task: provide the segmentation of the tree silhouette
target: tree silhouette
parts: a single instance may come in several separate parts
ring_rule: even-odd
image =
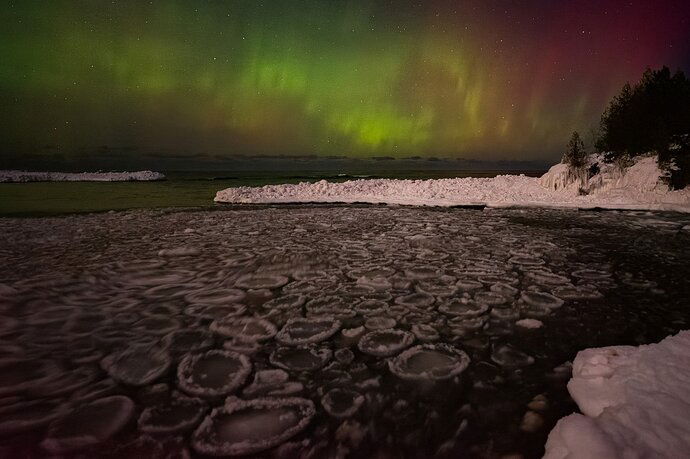
[[[640,81],[633,85],[626,83],[616,97],[612,100],[602,116],[600,126],[600,134],[595,145],[598,151],[605,152],[605,158],[610,161],[652,152],[657,153],[660,164],[670,178],[669,183],[675,188],[683,188],[690,180],[690,81],[681,70],[672,75],[668,67],[664,67],[658,70],[647,69]]]
[[[664,66],[661,70],[647,69],[640,81],[633,86],[626,82],[621,91],[611,102],[601,118],[600,135],[596,145],[598,150],[606,152],[609,160],[625,155],[632,156],[668,148],[674,138],[690,133],[690,82],[680,70],[672,76],[669,68]]]
[[[578,132],[574,131],[568,144],[566,151],[563,156],[562,161],[564,163],[575,169],[579,169],[583,167],[587,164],[587,157],[588,155],[585,149],[584,144]]]

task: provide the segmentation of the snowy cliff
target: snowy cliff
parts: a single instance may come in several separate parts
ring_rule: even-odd
[[[573,414],[561,419],[550,433],[546,446],[545,459],[623,458],[682,457],[690,451],[690,331],[684,331],[657,344],[638,346],[617,346],[584,350],[578,353],[573,365],[573,375],[568,385],[568,390],[583,414]]]

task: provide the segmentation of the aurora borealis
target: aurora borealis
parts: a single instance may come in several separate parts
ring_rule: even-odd
[[[647,66],[689,69],[690,60],[690,4],[683,0],[648,2],[531,0],[527,1],[382,1],[378,0],[204,1],[45,1],[21,0],[3,6],[0,45],[1,152],[2,156],[97,154],[106,146],[135,154],[146,152],[203,158],[237,155],[342,155],[350,157],[389,156],[399,158],[415,155],[491,159],[557,159],[572,130],[579,129],[586,140],[608,101],[626,81],[637,80]]]

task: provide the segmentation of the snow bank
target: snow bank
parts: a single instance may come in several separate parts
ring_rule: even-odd
[[[0,170],[0,183],[46,182],[47,181],[92,181],[96,182],[137,181],[153,181],[164,180],[165,176],[162,173],[150,171],[118,172],[91,172],[75,173],[53,172],[36,172],[13,170]]]
[[[567,387],[583,414],[573,414],[560,420],[551,432],[547,441],[545,459],[580,458],[619,458],[680,457],[690,452],[690,329],[655,344],[640,346],[617,346],[585,350],[578,353],[573,366],[573,376]]]
[[[387,179],[357,180],[335,183],[323,180],[315,183],[284,184],[259,187],[242,187],[230,188],[217,192],[215,201],[223,203],[302,203],[309,202],[332,203],[350,203],[354,202],[438,206],[483,205],[494,207],[529,206],[591,208],[595,207],[646,210],[674,210],[690,212],[690,189],[678,191],[669,191],[657,185],[660,172],[653,157],[643,159],[625,171],[616,172],[617,166],[602,164],[602,172],[588,180],[593,192],[583,196],[578,192],[577,177],[570,176],[564,164],[556,165],[540,179],[521,175],[501,175],[491,178],[465,178],[426,180],[391,180]]]
[[[606,163],[601,155],[592,155],[589,159],[586,167],[578,171],[574,171],[565,164],[559,164],[552,166],[550,170],[539,179],[541,185],[552,190],[573,193],[583,192],[596,195],[609,194],[619,194],[632,195],[642,193],[654,193],[663,194],[668,192],[668,187],[660,180],[664,173],[659,167],[655,156],[651,155],[640,157],[628,167],[613,163]],[[588,170],[594,166],[599,172],[590,176]]]

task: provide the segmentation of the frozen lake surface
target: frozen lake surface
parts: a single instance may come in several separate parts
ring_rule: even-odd
[[[32,219],[0,219],[0,457],[40,457],[57,454],[90,457],[176,457],[249,454],[273,457],[458,457],[541,456],[548,433],[558,419],[577,409],[565,391],[570,372],[568,363],[582,348],[655,342],[689,327],[690,216],[670,213],[494,209],[481,210],[359,206],[233,207],[215,211],[146,210]]]

